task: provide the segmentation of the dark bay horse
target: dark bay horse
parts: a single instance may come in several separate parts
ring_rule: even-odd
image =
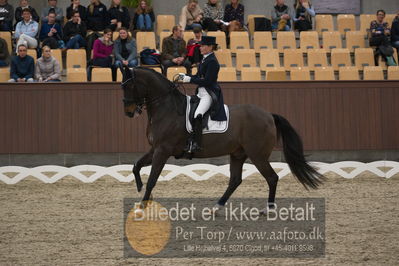
[[[245,161],[248,157],[266,180],[269,187],[268,205],[274,205],[278,176],[268,161],[270,155],[277,142],[278,136],[282,138],[284,156],[292,172],[305,187],[316,188],[322,181],[323,177],[305,160],[301,138],[287,120],[279,115],[269,113],[254,105],[229,105],[230,113],[229,129],[224,133],[203,135],[202,151],[194,154],[194,158],[205,158],[230,155],[230,178],[227,190],[219,200],[217,204],[223,206],[242,181],[242,169]],[[177,89],[175,84],[169,81],[162,75],[150,69],[138,67],[131,70],[126,67],[122,69],[123,77],[122,87],[124,92],[124,102],[125,114],[132,118],[137,113],[141,113],[142,106],[146,106],[148,118],[147,136],[152,148],[141,158],[136,163],[133,170],[138,191],[141,191],[143,185],[140,174],[140,169],[145,166],[152,165],[143,200],[144,203],[149,200],[151,193],[166,162],[170,156],[181,157],[188,137],[185,124],[186,96]]]

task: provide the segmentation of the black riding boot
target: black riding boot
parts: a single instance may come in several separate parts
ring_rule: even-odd
[[[193,125],[193,131],[190,136],[188,145],[185,150],[186,152],[191,153],[198,152],[202,150],[201,144],[202,136],[202,115],[198,115],[194,120]]]

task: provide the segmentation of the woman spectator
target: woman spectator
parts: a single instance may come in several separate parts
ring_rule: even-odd
[[[195,64],[201,62],[201,61],[203,57],[199,49],[201,45],[200,44],[202,37],[202,29],[199,27],[195,28],[194,27],[193,33],[194,31],[194,38],[188,40],[187,45],[187,56],[191,64]]]
[[[111,22],[110,29],[114,31],[122,27],[127,28],[125,29],[129,28],[130,21],[130,17],[129,12],[127,8],[121,6],[121,0],[112,0],[111,3],[110,8],[108,11],[110,19],[110,24]]]
[[[395,47],[398,53],[397,63],[398,61],[399,63],[399,12],[398,10],[397,15],[394,20],[391,27],[391,43],[393,47]]]
[[[204,9],[203,28],[208,30],[209,31],[214,31],[221,30],[222,28],[222,21],[224,17],[224,10],[222,6],[220,4],[218,0],[208,0],[204,7]]]
[[[10,60],[10,56],[7,43],[4,39],[0,37],[0,67],[4,67],[9,65]]]
[[[149,6],[146,0],[142,0],[141,2],[140,0],[140,5],[136,10],[134,15],[133,20],[132,28],[135,30],[145,31],[149,31],[153,30],[153,23],[155,22],[155,18],[153,10],[154,9],[150,6]]]
[[[61,73],[60,64],[51,54],[51,50],[49,46],[43,46],[42,51],[42,57],[41,57],[37,60],[35,70],[35,74],[37,81],[42,82],[60,82]]]
[[[101,37],[95,40],[93,46],[93,57],[92,66],[96,66],[106,68],[111,68],[113,73],[112,72],[113,80],[115,80],[115,75],[113,65],[113,45],[114,47],[112,40],[112,30],[108,28],[104,30],[104,34],[103,37]],[[91,70],[88,71],[89,75],[88,80],[91,80]]]
[[[115,65],[118,68],[123,67],[121,66],[135,67],[138,65],[137,54],[137,49],[136,42],[133,38],[129,36],[128,31],[126,28],[123,27],[119,29],[119,36],[116,41],[115,39],[114,47]]]
[[[109,17],[106,6],[102,4],[100,0],[90,0],[90,4],[87,9],[87,26],[88,30],[95,31],[95,32],[100,31],[104,31],[104,30],[109,24]]]
[[[15,18],[16,22],[15,25],[19,22],[23,20],[22,11],[25,9],[29,9],[31,14],[32,20],[39,22],[40,17],[39,16],[34,8],[30,6],[28,0],[21,0],[20,2],[20,6],[16,8],[15,14]]]
[[[226,32],[237,31],[242,30],[244,25],[244,6],[238,2],[241,2],[238,0],[232,0],[229,2],[231,3],[226,5],[224,12],[224,22],[230,23],[226,26]]]
[[[272,30],[283,31],[289,31],[291,28],[291,10],[286,4],[285,6],[284,0],[276,0],[276,4],[272,10],[271,14],[272,22]]]
[[[87,8],[80,4],[80,0],[71,0],[71,4],[66,10],[66,16],[68,20],[71,20],[73,16],[75,11],[79,12],[80,17],[81,21],[83,21],[85,22],[87,18]]]
[[[201,23],[203,16],[203,12],[201,8],[200,8],[198,4],[198,0],[189,0],[187,5],[184,6],[181,11],[180,19],[179,23],[182,27],[183,29],[188,30],[192,30],[195,28],[202,28]]]
[[[296,0],[295,9],[296,14],[295,15],[294,21],[295,29],[299,31],[299,32],[303,31],[307,31],[312,29],[312,18],[316,15],[314,10],[311,4],[310,0]]]

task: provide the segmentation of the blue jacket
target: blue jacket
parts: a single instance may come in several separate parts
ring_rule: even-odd
[[[34,60],[31,56],[27,55],[23,58],[22,58],[18,56],[14,56],[11,61],[10,73],[10,77],[13,79],[17,80],[19,78],[23,78],[27,79],[35,77],[34,76]]]
[[[42,24],[39,37],[40,41],[42,41],[47,38],[49,37],[48,34],[53,26],[57,31],[58,32],[54,35],[52,37],[58,40],[62,40],[62,29],[60,25],[60,24],[57,23],[49,25],[48,22],[44,22],[46,23],[42,23]]]
[[[25,34],[31,37],[36,38],[36,36],[38,32],[38,28],[39,24],[36,21],[32,20],[31,20],[27,23],[23,20],[17,23],[15,33],[15,38],[19,38],[21,34]]]

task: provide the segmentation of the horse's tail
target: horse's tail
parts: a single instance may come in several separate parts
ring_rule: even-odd
[[[283,151],[286,161],[289,166],[291,171],[304,186],[308,190],[308,187],[315,189],[323,182],[324,176],[316,171],[306,160],[303,151],[303,146],[301,138],[295,130],[285,118],[281,116],[276,114],[272,114],[274,119],[277,130],[277,135],[282,138],[283,147]]]

